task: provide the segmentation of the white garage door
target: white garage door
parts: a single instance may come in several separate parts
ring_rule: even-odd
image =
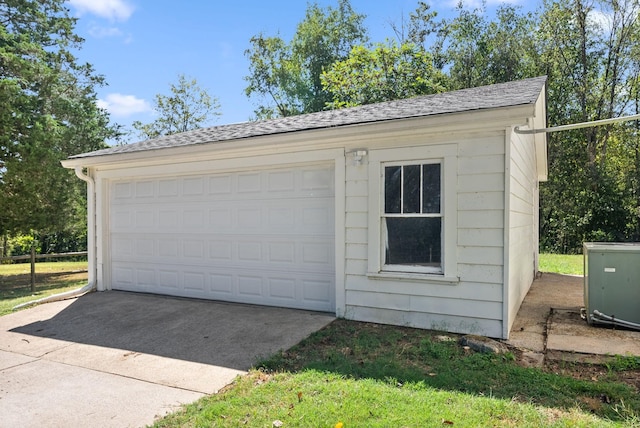
[[[334,228],[334,172],[332,166],[318,165],[265,170],[201,175],[112,181],[110,185],[110,234],[111,282],[114,289],[316,310],[333,311],[335,307]]]

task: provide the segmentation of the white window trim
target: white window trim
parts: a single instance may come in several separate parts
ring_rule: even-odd
[[[412,281],[431,281],[443,283],[458,283],[456,256],[457,206],[456,190],[457,186],[457,168],[456,145],[434,145],[420,147],[393,149],[371,150],[369,154],[369,198],[368,231],[368,267],[367,276],[373,279],[396,279]],[[384,251],[382,247],[382,215],[384,207],[384,198],[383,167],[393,163],[412,164],[432,163],[438,161],[441,165],[441,215],[443,220],[442,239],[442,269],[435,272],[419,267],[393,265],[395,266],[384,266]]]

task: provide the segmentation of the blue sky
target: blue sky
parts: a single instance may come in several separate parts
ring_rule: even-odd
[[[204,0],[200,1],[150,0],[68,0],[67,4],[78,21],[75,31],[86,40],[78,56],[80,61],[91,63],[99,74],[104,75],[109,86],[98,89],[99,104],[110,112],[112,121],[128,127],[135,120],[149,122],[154,119],[152,104],[155,93],[168,94],[170,83],[176,82],[178,74],[184,74],[197,80],[200,85],[219,99],[222,115],[209,125],[243,122],[251,119],[257,100],[246,98],[244,91],[249,66],[243,52],[249,47],[249,38],[261,32],[267,35],[279,35],[289,41],[296,26],[304,18],[307,2],[302,0],[242,1]],[[389,22],[398,22],[416,8],[418,0],[350,0],[355,11],[367,15],[365,23],[369,30],[372,42],[394,37]],[[430,1],[441,17],[450,16],[458,0]],[[336,6],[337,0],[317,0],[320,6]],[[505,1],[487,0],[488,12],[494,10],[496,5]],[[468,1],[464,4],[468,7],[478,7],[480,0]],[[524,0],[509,0],[508,3],[528,3]]]

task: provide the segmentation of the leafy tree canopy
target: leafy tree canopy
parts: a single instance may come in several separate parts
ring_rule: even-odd
[[[378,44],[370,49],[363,46],[355,46],[347,59],[333,63],[329,69],[322,74],[322,82],[326,90],[332,94],[333,100],[326,105],[331,108],[340,108],[373,103],[390,100],[408,98],[413,96],[443,92],[447,86],[446,77],[441,71],[434,68],[432,55],[418,46],[410,43],[405,43],[399,46],[394,41],[387,44]]]
[[[156,94],[154,102],[154,109],[158,116],[153,122],[145,124],[136,120],[132,125],[139,133],[140,137],[147,139],[155,138],[160,136],[183,132],[199,128],[211,122],[214,117],[221,115],[220,106],[218,99],[199,86],[196,80],[181,74],[178,78],[178,83],[170,85],[170,95]]]
[[[62,168],[59,162],[70,155],[102,148],[106,139],[115,136],[117,130],[109,125],[108,114],[96,106],[95,87],[103,84],[103,78],[95,73],[90,64],[80,64],[71,51],[80,47],[83,40],[74,33],[75,19],[71,17],[62,0],[6,0],[0,3],[0,118],[0,230],[0,235],[36,231],[44,233],[82,227],[83,219],[76,216],[76,207],[83,203],[82,185],[71,172]]]
[[[250,62],[249,75],[245,77],[248,85],[244,91],[248,97],[258,97],[261,101],[255,113],[258,118],[286,116],[323,110],[328,103],[332,102],[332,96],[322,85],[321,74],[335,62],[346,59],[353,47],[368,42],[367,31],[363,24],[365,16],[355,12],[348,0],[339,0],[337,8],[328,7],[324,9],[314,3],[309,5],[304,19],[298,24],[296,32],[291,41],[287,42],[278,36],[269,37],[262,34],[251,37],[251,47],[244,52]]]

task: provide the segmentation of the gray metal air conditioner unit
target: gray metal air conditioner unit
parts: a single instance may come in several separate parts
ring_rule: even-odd
[[[584,243],[583,251],[584,257],[584,301],[586,309],[587,320],[589,324],[598,324],[613,325],[640,330],[640,243]]]

